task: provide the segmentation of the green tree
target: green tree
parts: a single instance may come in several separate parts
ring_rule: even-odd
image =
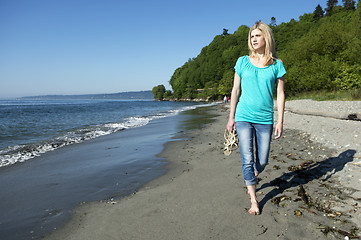
[[[325,10],[326,14],[324,15],[328,16],[331,16],[333,8],[337,5],[338,1],[339,0],[328,0],[327,2],[327,6]]]
[[[159,85],[154,87],[153,87],[152,91],[154,98],[154,99],[158,100],[162,100],[165,92],[166,90],[164,86],[165,85]]]
[[[204,89],[201,93],[199,93],[197,97],[201,99],[210,100],[216,100],[220,98],[220,96],[218,90],[218,84],[219,83],[215,82],[210,81],[212,82],[207,82]]]
[[[356,8],[355,9],[355,4],[356,4],[354,0],[342,0],[343,4],[343,7],[347,10],[355,10]]]
[[[168,90],[164,93],[163,98],[169,99],[172,98],[172,94],[171,90]]]
[[[323,16],[324,18],[324,12],[321,6],[320,5],[319,3],[316,7],[314,13],[313,11],[314,17],[313,15],[314,19],[318,20],[322,18]]]
[[[271,20],[270,25],[274,27],[276,26],[276,18],[275,17],[271,17]]]
[[[347,90],[361,88],[361,65],[354,65],[352,66],[347,63],[343,61],[342,61],[338,63],[338,69],[337,74],[334,80],[335,87],[338,89]]]
[[[229,70],[225,72],[222,78],[219,83],[218,91],[220,95],[224,96],[225,95],[229,96],[231,92],[233,87],[234,74],[234,70]]]

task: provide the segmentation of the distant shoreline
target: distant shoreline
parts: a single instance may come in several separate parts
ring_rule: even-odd
[[[41,100],[54,100],[69,99],[73,100],[78,99],[136,99],[153,100],[154,98],[151,90],[148,91],[137,91],[123,92],[107,94],[91,94],[69,95],[45,95],[31,96],[27,96],[16,98],[17,99]]]

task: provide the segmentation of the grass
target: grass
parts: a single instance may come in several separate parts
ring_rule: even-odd
[[[308,92],[299,93],[299,94],[291,96],[287,96],[287,100],[295,100],[306,99],[310,99],[318,101],[354,101],[361,100],[361,88],[359,89],[348,90],[328,91],[324,90]]]

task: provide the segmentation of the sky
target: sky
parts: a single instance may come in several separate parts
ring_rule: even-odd
[[[318,4],[325,9],[327,0],[260,0],[256,1],[234,0],[184,0],[180,1],[164,0],[21,0],[0,0],[0,98],[13,98],[25,96],[111,93],[150,90],[155,86],[162,84],[171,91],[169,81],[174,71],[189,59],[197,56],[203,47],[207,46],[215,36],[223,33],[223,28],[229,29],[228,33],[232,34],[242,25],[252,26],[258,19],[269,24],[271,17],[276,17],[276,23],[289,22],[292,18],[298,21],[300,16],[306,13],[312,13]]]

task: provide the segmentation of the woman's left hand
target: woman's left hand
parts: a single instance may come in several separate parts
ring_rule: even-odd
[[[275,139],[277,139],[281,137],[283,129],[283,125],[282,123],[278,123],[275,128]]]

